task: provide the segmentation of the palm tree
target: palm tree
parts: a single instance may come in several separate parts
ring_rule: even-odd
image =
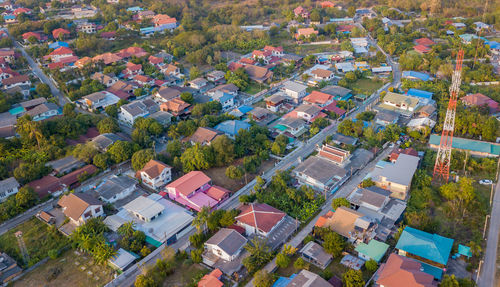
[[[193,226],[195,226],[199,233],[205,231],[208,218],[210,214],[210,208],[207,206],[203,206],[201,210],[199,211],[197,215],[194,219],[192,223]]]
[[[37,143],[38,148],[40,148],[40,144],[43,138],[43,134],[40,132],[38,123],[33,121],[30,119],[24,124],[26,124],[26,128],[28,132],[28,135],[31,140],[35,139]]]
[[[133,235],[136,224],[132,221],[130,221],[125,223],[117,229],[118,233],[119,234],[127,238],[131,237]]]

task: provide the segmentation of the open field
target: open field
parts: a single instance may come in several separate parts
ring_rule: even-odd
[[[103,286],[113,278],[114,270],[110,267],[98,265],[94,263],[90,255],[82,254],[73,250],[67,250],[60,258],[52,259],[33,270],[14,283],[14,286],[69,286],[80,287]],[[54,274],[51,279],[49,274]],[[58,271],[59,275],[55,276]]]
[[[350,87],[354,92],[356,94],[361,94],[370,95],[384,85],[381,81],[376,81],[371,79],[363,78],[362,78],[351,84]]]
[[[192,286],[196,286],[196,284],[203,275],[209,273],[209,270],[205,268],[199,264],[194,264],[189,260],[185,260],[177,263],[179,264],[174,273],[166,278],[163,284],[164,287],[171,287]]]
[[[69,244],[69,240],[66,238],[54,228],[50,227],[34,217],[15,228],[0,236],[0,250],[12,256],[19,264],[25,268],[34,264],[48,256],[48,251],[54,249],[59,250]],[[24,264],[22,255],[19,248],[15,233],[20,230],[23,234],[23,239],[26,245],[29,257],[30,257],[28,264]]]

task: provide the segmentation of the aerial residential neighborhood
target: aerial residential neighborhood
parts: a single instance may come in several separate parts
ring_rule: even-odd
[[[241,1],[212,0],[198,1],[44,1],[6,0],[0,3],[0,232],[0,286],[193,286],[318,287],[413,286],[500,287],[499,252],[500,216],[500,7],[498,1],[400,0],[286,1],[277,0]]]

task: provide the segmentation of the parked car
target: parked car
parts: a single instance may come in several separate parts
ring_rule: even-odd
[[[484,179],[482,180],[481,181],[480,179],[479,184],[484,185],[491,185],[493,183],[492,180]]]

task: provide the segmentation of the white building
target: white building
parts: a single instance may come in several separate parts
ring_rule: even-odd
[[[292,101],[299,104],[303,97],[305,97],[307,92],[306,93],[307,86],[293,81],[286,81],[281,89]]]
[[[136,177],[142,180],[142,183],[153,189],[158,190],[172,180],[172,167],[167,165],[162,162],[155,160],[150,160],[143,168],[137,172]]]
[[[89,95],[85,96],[80,100],[76,101],[82,106],[90,111],[93,111],[106,108],[108,106],[116,104],[121,99],[114,95],[114,94],[107,91],[99,91],[101,92],[96,92]]]
[[[141,101],[135,101],[120,107],[120,112],[118,115],[118,119],[122,122],[130,126],[132,126],[137,118],[145,117],[158,111],[159,111],[159,106],[151,99],[145,99]]]
[[[113,203],[126,197],[132,194],[132,193],[136,188],[136,181],[128,176],[124,175],[116,176],[118,175],[113,175],[106,179],[104,183],[96,187],[95,191],[99,194],[99,198],[103,201],[107,203]]]
[[[0,202],[1,202],[5,201],[8,197],[17,193],[20,186],[16,179],[13,177],[11,177],[4,180],[0,181]]]
[[[206,251],[212,253],[217,257],[226,261],[232,261],[237,258],[240,253],[248,240],[235,230],[234,229],[222,228],[214,235],[204,244]]]
[[[65,195],[58,201],[58,205],[62,207],[64,214],[69,218],[71,222],[77,226],[84,224],[88,219],[93,218],[99,217],[104,215],[103,209],[102,202],[98,200],[87,194],[81,193],[70,193],[69,195]]]

